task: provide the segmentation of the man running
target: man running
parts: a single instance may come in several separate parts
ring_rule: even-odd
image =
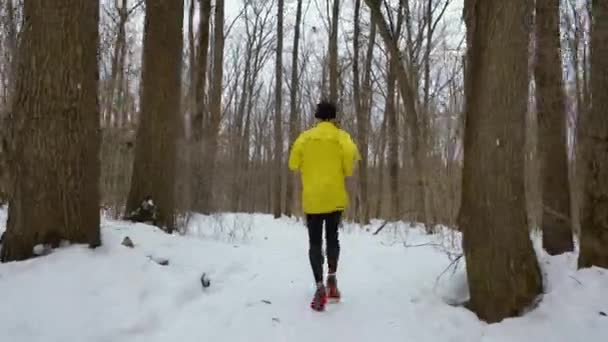
[[[348,205],[349,199],[345,184],[345,177],[352,176],[356,162],[360,159],[359,151],[348,133],[336,126],[336,106],[329,102],[322,102],[317,105],[315,116],[319,121],[316,126],[300,134],[293,144],[289,159],[289,168],[293,171],[300,172],[302,185],[302,204],[309,235],[309,258],[317,288],[310,306],[317,311],[323,311],[328,299],[339,300],[341,295],[338,289],[336,274],[340,250],[340,246],[338,238],[338,228],[344,211]],[[323,281],[323,266],[324,260],[322,245],[323,224],[325,224],[326,247],[328,266],[327,289]]]

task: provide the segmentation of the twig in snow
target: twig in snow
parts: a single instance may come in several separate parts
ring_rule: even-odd
[[[435,282],[435,288],[441,278],[450,268],[454,267],[454,272],[455,270],[459,261],[459,260],[465,255],[461,254],[453,260],[441,273],[437,278]]]
[[[443,247],[443,245],[436,243],[430,243],[430,242],[428,243],[419,244],[413,245],[409,245],[405,243],[404,242],[404,247],[408,248],[423,247],[427,246],[434,247]]]
[[[389,244],[386,243],[381,241],[380,243],[382,246],[386,246],[390,247],[394,246],[397,242],[396,241]]]
[[[388,224],[388,220],[384,222],[373,234],[373,235],[377,235],[379,234],[381,230],[383,230],[386,225]]]
[[[570,275],[569,277],[576,281],[578,284],[582,286],[583,285],[581,281],[580,281],[576,278],[574,276]]]

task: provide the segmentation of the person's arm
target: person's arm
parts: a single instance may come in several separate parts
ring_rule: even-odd
[[[343,149],[343,167],[345,176],[349,177],[353,175],[356,165],[361,159],[360,153],[356,145],[348,133],[344,132],[341,137],[341,142]]]
[[[304,138],[302,133],[295,141],[292,146],[289,158],[288,165],[289,169],[292,171],[299,171],[300,169],[301,164],[302,160],[301,156],[302,152],[302,146]]]

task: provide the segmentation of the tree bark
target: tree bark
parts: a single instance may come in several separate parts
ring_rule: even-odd
[[[15,92],[15,75],[17,67],[18,30],[16,10],[12,1],[6,1],[3,9],[5,13],[3,20],[0,27],[4,30],[4,48],[2,52],[4,56],[5,69],[1,86],[3,93],[1,97],[0,108],[0,203],[5,203],[9,201],[10,196],[9,192],[10,186],[9,164],[10,160],[10,156],[14,149],[9,142],[13,140],[10,134],[13,117],[12,112],[10,107],[13,102],[13,96]]]
[[[206,90],[209,44],[211,5],[211,0],[199,0],[199,17],[198,36],[196,56],[194,64],[195,72],[193,88],[193,105],[190,126],[193,141],[191,161],[192,165],[193,185],[193,210],[203,210],[204,205],[203,201],[204,191],[206,173],[207,171],[203,154],[204,149],[203,140],[205,120],[206,104]]]
[[[338,101],[338,28],[340,3],[339,0],[333,0],[331,28],[329,43],[329,77],[330,97],[330,101],[337,105]]]
[[[212,209],[212,202],[213,186],[215,177],[216,161],[218,146],[218,140],[220,125],[222,117],[222,99],[223,77],[224,45],[224,0],[216,0],[215,13],[214,39],[213,56],[213,70],[210,95],[210,104],[209,111],[210,115],[205,125],[203,158],[206,168],[200,195],[201,209],[202,213],[210,213]]]
[[[282,163],[283,146],[282,129],[282,91],[283,67],[282,63],[283,45],[283,16],[284,0],[278,0],[277,27],[276,65],[275,66],[275,105],[274,128],[274,165],[273,192],[274,198],[273,213],[275,218],[281,217],[282,206],[283,164]]]
[[[127,213],[137,209],[146,196],[151,196],[159,210],[158,226],[165,228],[168,232],[172,232],[175,226],[175,201],[174,197],[176,156],[176,142],[179,125],[181,86],[183,35],[182,29],[184,4],[182,0],[149,0],[146,4],[144,27],[141,114],[135,145],[135,155],[131,185],[126,207]]]
[[[289,140],[291,145],[295,141],[297,132],[297,98],[299,89],[298,70],[299,43],[300,37],[300,29],[302,17],[302,0],[297,0],[296,17],[292,56],[291,84],[290,95],[290,109],[289,132]],[[285,211],[286,215],[291,216],[293,211],[295,178],[292,174],[288,174],[286,185],[286,204]]]
[[[100,246],[99,185],[99,153],[100,145],[99,106],[97,98],[98,77],[99,1],[85,1],[56,0],[52,1],[25,1],[24,6],[24,29],[18,55],[28,57],[18,59],[16,91],[13,104],[14,116],[17,120],[12,128],[16,150],[11,164],[12,196],[8,214],[7,229],[1,256],[2,261],[22,260],[33,256],[33,247],[39,244],[50,244],[56,247],[63,240],[79,243],[86,243],[93,247]]]
[[[195,37],[194,18],[197,0],[189,0],[188,19],[187,23],[188,29],[188,61],[189,67],[188,72],[189,81],[188,96],[186,101],[188,104],[188,108],[186,111],[186,126],[187,138],[191,140],[191,132],[193,113],[196,109],[196,73],[196,48]],[[201,20],[199,17],[199,23]]]
[[[389,218],[394,221],[400,220],[400,209],[401,205],[400,200],[399,177],[399,132],[397,124],[397,111],[395,97],[395,85],[396,81],[395,64],[399,62],[389,57],[387,80],[387,93],[385,114],[387,117],[388,139],[388,165],[390,197],[390,207]]]
[[[582,122],[584,145],[584,159],[586,170],[584,193],[584,199],[581,224],[580,251],[578,263],[580,268],[595,266],[608,268],[608,116],[606,112],[608,105],[608,98],[605,94],[608,87],[608,1],[592,1],[591,52],[591,71],[590,75],[591,87],[591,107],[586,116],[582,116]]]
[[[526,209],[524,171],[525,116],[527,112],[528,90],[528,57],[529,25],[526,21],[530,12],[525,0],[513,0],[509,2],[466,0],[464,17],[467,27],[467,63],[465,83],[466,99],[465,109],[467,114],[464,141],[464,158],[461,208],[457,224],[463,232],[463,248],[466,259],[467,275],[470,292],[470,308],[482,319],[489,322],[499,322],[505,318],[521,314],[542,291],[542,281],[539,266],[529,237]]]
[[[538,140],[541,163],[542,215],[543,247],[551,256],[571,251],[574,249],[573,242],[570,215],[570,189],[565,185],[569,184],[568,169],[568,157],[566,137],[566,129],[567,125],[565,93],[563,84],[560,39],[560,0],[536,0],[536,59],[534,68],[537,94]],[[564,217],[570,218],[565,221]],[[558,212],[561,216],[554,214]]]
[[[209,33],[210,31],[209,24],[211,12],[211,0],[200,0],[198,38],[198,46],[196,58],[196,62],[195,92],[194,96],[195,102],[194,115],[191,122],[194,141],[198,143],[202,142],[205,107],[205,103],[207,72],[209,41]]]

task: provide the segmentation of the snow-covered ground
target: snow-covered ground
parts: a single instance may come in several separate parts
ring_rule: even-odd
[[[420,231],[404,224],[387,227],[377,236],[371,235],[378,222],[365,229],[346,224],[341,234],[342,254],[339,269],[339,280],[344,299],[321,313],[311,311],[309,304],[313,292],[312,277],[308,262],[306,231],[301,222],[288,219],[275,220],[265,215],[226,215],[211,217],[194,216],[187,236],[165,234],[149,226],[105,220],[102,227],[103,247],[93,250],[78,245],[56,250],[52,254],[23,262],[0,264],[0,341],[13,342],[89,341],[93,342],[146,341],[292,341],[296,342],[349,341],[431,341],[435,342],[562,341],[608,342],[608,307],[608,271],[601,269],[576,270],[576,254],[554,257],[539,255],[547,279],[546,292],[541,304],[525,316],[490,325],[480,322],[475,315],[463,308],[446,304],[463,300],[467,294],[463,262],[455,270],[438,277],[451,262],[445,249],[432,245],[409,247],[403,246],[441,243],[450,250],[448,235],[426,236]],[[130,249],[120,244],[126,235],[133,240],[136,248]],[[210,286],[204,289],[200,279],[203,272],[210,280]],[[164,267],[153,260],[168,259],[170,264]],[[2,210],[0,220],[4,222],[6,215]]]

